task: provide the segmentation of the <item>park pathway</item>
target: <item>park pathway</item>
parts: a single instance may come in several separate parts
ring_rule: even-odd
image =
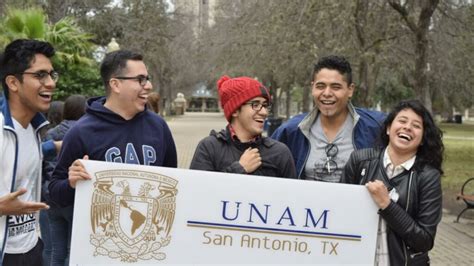
[[[454,223],[455,217],[444,210],[442,222],[438,226],[434,249],[430,253],[431,261],[431,265],[440,266],[447,266],[474,265],[474,220],[461,218],[460,223]],[[227,123],[222,113],[186,113],[185,115],[172,117],[168,123],[176,143],[178,154],[178,168],[189,168],[195,149],[200,140],[209,135],[211,129],[219,130],[225,127]],[[443,195],[450,196],[454,197],[454,195]]]

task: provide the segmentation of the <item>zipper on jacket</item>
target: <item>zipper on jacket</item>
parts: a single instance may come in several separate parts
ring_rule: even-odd
[[[3,129],[10,131],[13,135],[15,139],[15,153],[14,166],[11,186],[10,189],[10,194],[12,191],[13,193],[15,188],[16,178],[18,155],[19,146],[18,141],[18,137],[16,132],[14,128],[12,128],[8,127]],[[4,264],[2,262],[4,257],[6,245],[8,237],[8,225],[9,215],[5,215],[6,223],[5,221],[4,237],[0,252],[0,265]]]
[[[419,252],[417,253],[411,254],[410,256],[412,259],[419,255],[423,254],[423,252]]]
[[[405,210],[408,214],[408,207],[410,202],[411,188],[412,179],[413,175],[413,171],[411,171],[410,174],[409,182],[408,186],[408,190],[407,201]],[[404,249],[405,261],[405,266],[407,266],[408,262],[407,247],[404,241],[402,240],[403,245]],[[412,258],[418,254],[420,253],[416,253],[409,256]]]
[[[305,168],[307,161],[308,158],[311,150],[311,144],[308,139],[305,140],[307,140],[309,144],[309,148],[307,154],[306,152],[305,160],[303,166],[300,171],[297,177],[297,179],[302,179],[302,175],[301,177],[302,172],[306,169]],[[306,136],[305,137],[306,139]]]
[[[308,150],[305,156],[305,159],[300,171],[297,174],[297,179],[302,179],[302,177],[301,175],[305,168],[311,149],[311,143],[309,139],[309,136],[306,135],[304,130],[300,127],[301,123],[309,116],[305,116],[298,124],[297,126],[297,130],[303,135],[305,139],[308,143]],[[308,133],[310,133],[311,127],[312,124],[316,121],[319,111],[316,111],[316,113],[314,116],[314,120],[313,118],[311,124],[308,129]],[[312,112],[314,112],[314,109],[307,114],[310,116],[312,116]]]

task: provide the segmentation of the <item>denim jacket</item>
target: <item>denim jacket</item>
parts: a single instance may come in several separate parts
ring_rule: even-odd
[[[315,108],[309,113],[300,114],[292,118],[275,130],[271,137],[286,144],[289,148],[295,161],[298,178],[302,178],[304,173],[304,168],[310,152],[309,131],[311,127],[316,120],[319,110]],[[382,124],[385,118],[385,114],[376,111],[372,111],[361,108],[356,108],[351,104],[349,102],[348,109],[354,118],[353,139],[354,150],[375,147],[375,141],[378,137],[383,125]]]

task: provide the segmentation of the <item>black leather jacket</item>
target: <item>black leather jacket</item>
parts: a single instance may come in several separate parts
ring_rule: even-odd
[[[405,171],[389,180],[383,166],[383,150],[367,149],[353,152],[346,166],[342,179],[342,183],[363,184],[377,179],[383,181],[389,190],[395,188],[400,196],[396,204],[393,200],[388,207],[378,212],[387,224],[387,238],[390,261],[390,265],[429,265],[428,251],[433,248],[437,226],[442,216],[442,191],[439,171],[427,165],[418,165],[416,160],[414,165],[410,171]]]

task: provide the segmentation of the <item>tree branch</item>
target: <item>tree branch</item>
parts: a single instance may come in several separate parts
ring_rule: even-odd
[[[413,19],[410,15],[406,7],[406,3],[402,6],[399,1],[395,0],[387,0],[390,5],[394,9],[401,15],[403,19],[407,24],[408,27],[414,32],[416,32],[417,28],[417,24]]]

